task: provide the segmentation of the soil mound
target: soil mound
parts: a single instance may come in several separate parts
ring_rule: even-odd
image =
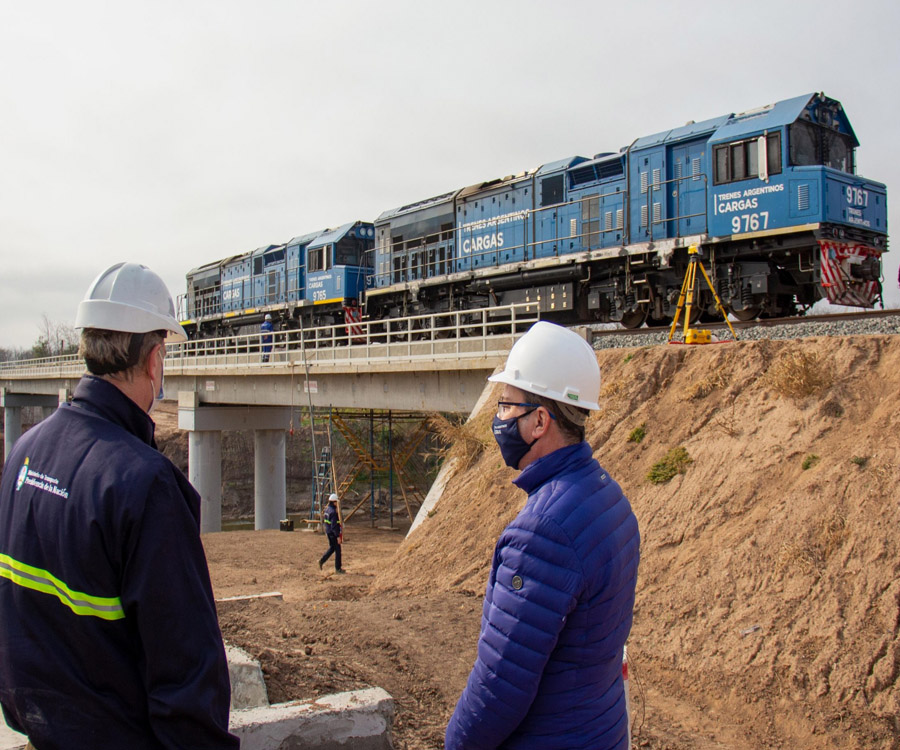
[[[603,380],[600,411],[588,422],[588,439],[601,463],[626,490],[641,525],[642,551],[634,626],[629,647],[633,668],[647,694],[646,705],[659,707],[694,736],[713,723],[717,739],[753,747],[752,735],[769,747],[900,747],[900,510],[898,504],[900,477],[900,337],[875,336],[755,342],[699,347],[664,346],[598,352]],[[466,465],[462,459],[430,518],[400,545],[391,567],[376,577],[372,592],[419,594],[438,591],[483,594],[495,538],[524,504],[524,495],[509,483],[516,473],[505,468],[488,430],[494,400],[471,420],[471,435],[483,435],[484,449]]]

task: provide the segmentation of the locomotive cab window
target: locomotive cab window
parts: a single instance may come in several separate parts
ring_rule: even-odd
[[[311,272],[327,270],[331,267],[331,251],[332,245],[329,244],[322,247],[308,250],[308,255],[307,270]]]
[[[795,122],[790,126],[789,137],[789,145],[790,163],[795,166],[806,166],[821,165],[849,173],[853,173],[853,147],[850,138],[843,134],[816,124],[807,122]]]
[[[355,266],[360,264],[360,259],[364,249],[362,240],[350,237],[346,237],[338,243],[336,253],[336,261],[335,265],[348,265]]]
[[[765,135],[765,170],[761,169],[760,162],[761,136],[716,146],[714,150],[715,164],[714,184],[721,184],[781,173],[781,132],[776,132]]]

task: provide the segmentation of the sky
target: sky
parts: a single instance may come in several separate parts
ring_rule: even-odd
[[[122,259],[146,264],[164,277],[174,297],[185,292],[185,273],[202,264],[356,219],[373,221],[383,210],[571,156],[617,150],[641,136],[819,90],[842,102],[861,144],[857,154],[858,172],[888,186],[889,230],[899,224],[900,151],[897,147],[900,5],[896,0],[709,2],[704,0],[608,2],[575,0],[331,1],[245,0],[0,0],[0,348],[30,347],[40,335],[42,318],[68,324],[93,277]],[[885,296],[888,307],[900,307],[900,245],[885,257]]]

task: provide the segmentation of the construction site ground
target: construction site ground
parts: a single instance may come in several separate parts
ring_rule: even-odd
[[[629,643],[636,748],[756,750],[760,748],[900,748],[900,364],[899,337],[859,337],[602,351],[598,355],[603,375],[601,410],[588,421],[588,439],[601,463],[626,490],[639,521],[643,543],[634,624]],[[490,438],[490,405],[459,433],[451,454],[458,469],[428,519],[407,539],[404,528],[380,529],[358,514],[347,527],[344,576],[334,576],[331,562],[320,572],[316,560],[327,547],[322,535],[301,531],[227,532],[203,537],[217,597],[279,591],[284,599],[220,604],[220,621],[225,638],[261,659],[272,702],[370,686],[383,687],[396,698],[395,746],[409,750],[442,748],[443,731],[474,660],[484,587],[495,540],[525,501]],[[182,439],[160,415],[162,441]]]

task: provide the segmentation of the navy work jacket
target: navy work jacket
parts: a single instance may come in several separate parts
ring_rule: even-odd
[[[73,401],[23,435],[9,455],[0,485],[0,699],[7,724],[28,736],[39,750],[202,748],[238,748],[239,740],[227,732],[231,685],[207,565],[199,534],[199,496],[183,475],[156,447],[150,417],[113,385],[99,378],[85,375],[76,388]]]
[[[339,519],[337,508],[329,503],[325,509],[323,521],[326,527],[325,529],[327,536],[339,537],[341,532],[341,525]]]
[[[533,750],[628,750],[627,723],[622,666],[624,644],[631,628],[639,554],[638,522],[619,486],[593,458],[590,446],[584,442],[556,450],[526,466],[514,483],[529,494],[526,506],[498,538],[486,591],[476,663],[446,731],[446,750],[528,749]]]

